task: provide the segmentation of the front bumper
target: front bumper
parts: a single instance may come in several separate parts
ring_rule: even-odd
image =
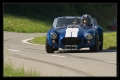
[[[80,48],[86,48],[86,47],[90,47],[94,45],[94,38],[91,39],[91,40],[87,40],[86,38],[82,38],[80,39],[80,42],[75,42],[76,44],[74,44],[73,46],[77,46],[77,49],[80,49]],[[66,49],[66,45],[72,45],[72,44],[67,44],[67,41],[65,45],[65,41],[64,44],[63,43],[62,40],[63,38],[62,38],[58,40],[58,43],[52,43],[52,39],[51,42],[49,43],[50,44],[50,46],[53,46],[53,47],[58,47],[63,49]],[[90,43],[87,42],[90,41]],[[79,43],[77,44],[77,43]],[[74,49],[74,47],[73,48]]]

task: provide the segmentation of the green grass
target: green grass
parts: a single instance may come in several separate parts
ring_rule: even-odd
[[[4,24],[3,22],[4,26],[4,31],[17,32],[27,33],[42,32],[47,32],[50,28],[52,24],[49,23],[44,21],[32,19],[30,19],[26,17],[22,17],[14,16],[6,14],[4,16]]]
[[[4,66],[4,70],[3,68],[4,72],[4,77],[9,77],[7,76],[11,77],[9,76],[14,77],[12,76],[16,77],[19,76],[25,76],[23,77],[28,76],[39,76],[39,75],[36,71],[30,70],[24,70],[24,68],[23,67],[17,68],[12,64],[10,63],[5,63]]]
[[[45,43],[46,36],[42,36],[44,37],[37,37],[31,40],[29,40],[30,43],[39,44],[40,44],[44,45]]]
[[[109,33],[104,33],[104,37],[103,48],[106,49],[116,49],[117,47],[116,48],[117,44],[116,46],[117,42],[116,34],[117,36],[116,32],[107,32]]]
[[[104,33],[104,38],[103,45],[103,49],[116,49],[116,39],[117,41],[116,36],[116,32],[107,32],[109,33]],[[46,36],[42,36],[44,37],[36,37],[33,39],[28,42],[30,42],[36,44],[40,44],[44,45],[45,43]]]
[[[3,25],[5,26],[3,27],[4,31],[14,32],[29,33],[37,33],[42,32],[40,33],[47,32],[52,26],[52,21],[47,21],[39,19],[30,18],[26,17],[14,16],[16,15],[12,16],[14,15],[4,14]],[[106,16],[99,15],[97,14],[93,16],[98,17],[98,24],[104,28],[104,31],[106,29],[107,31],[107,26],[111,24],[110,23],[113,19],[115,17],[111,17],[107,18]],[[106,19],[103,19],[104,18]]]

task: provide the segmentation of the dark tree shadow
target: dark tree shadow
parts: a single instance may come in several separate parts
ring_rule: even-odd
[[[118,31],[112,30],[107,29],[107,30],[102,31],[106,33],[116,32]]]
[[[112,46],[106,49],[107,50],[114,50],[112,49],[116,50],[118,48],[116,46]]]

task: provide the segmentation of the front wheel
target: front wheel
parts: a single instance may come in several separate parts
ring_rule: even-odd
[[[59,48],[56,48],[55,46],[54,51],[58,51]]]
[[[103,32],[100,36],[99,40],[100,42],[99,50],[102,50],[103,48]]]
[[[99,48],[99,36],[97,35],[95,40],[95,44],[91,47],[90,46],[90,51],[93,52],[98,52]]]
[[[46,37],[46,45],[45,46],[47,54],[48,53],[54,53],[54,48],[48,44],[48,39]]]

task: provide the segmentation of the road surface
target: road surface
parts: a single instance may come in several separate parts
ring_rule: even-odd
[[[60,49],[60,51],[52,54],[47,54],[45,51],[45,46],[43,45],[36,45],[27,43],[27,40],[31,39],[38,36],[44,36],[47,34],[45,33],[22,33],[8,32],[4,31],[4,62],[10,62],[14,63],[15,66],[18,67],[24,66],[25,69],[28,70],[30,69],[35,70],[40,73],[40,76],[78,76],[76,77],[85,76],[117,76],[117,67],[116,58],[117,58],[116,54],[116,50],[104,50],[96,53],[92,53],[87,49],[82,49],[79,51],[71,51],[73,52],[68,51],[64,51]]]

